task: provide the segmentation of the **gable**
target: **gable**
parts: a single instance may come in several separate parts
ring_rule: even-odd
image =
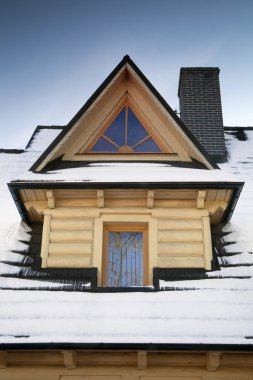
[[[210,160],[208,155],[173,111],[131,60],[126,56],[67,126],[64,130],[33,166],[31,170],[40,171],[50,162],[60,157],[64,161],[126,161],[161,161],[168,162],[172,161],[189,162],[197,161],[207,168],[212,169],[218,166]],[[99,144],[105,143],[104,132],[109,133],[109,126],[113,129],[112,124],[122,111],[124,107],[129,108],[140,124],[150,137],[143,146],[135,149],[122,149],[128,145],[120,145],[117,152],[109,143],[106,149],[95,145],[103,135]],[[138,130],[138,126],[133,129],[137,140]]]

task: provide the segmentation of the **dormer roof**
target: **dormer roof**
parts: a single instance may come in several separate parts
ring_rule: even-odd
[[[217,166],[182,121],[144,75],[127,54],[67,125],[37,160],[30,169],[35,172],[44,171],[50,163],[60,159],[64,162],[74,162],[79,167],[81,162],[114,161],[183,162],[187,164],[191,162],[197,162],[206,169],[213,169]],[[91,148],[105,140],[116,147],[117,143],[105,134],[124,111],[127,116],[131,113],[138,123],[131,120],[125,122],[134,130],[139,122],[142,129],[144,142],[148,148],[143,149],[140,145],[141,138],[132,144],[128,144],[127,140],[111,152]],[[133,148],[136,143],[139,148]],[[154,149],[150,151],[151,144]]]

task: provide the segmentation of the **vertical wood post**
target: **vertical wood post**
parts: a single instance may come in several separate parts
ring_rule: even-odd
[[[211,269],[212,253],[211,231],[210,228],[210,219],[208,216],[204,216],[200,219],[202,219],[203,229],[204,247],[204,251],[205,269],[209,270]]]
[[[211,371],[212,372],[216,371],[219,367],[220,366],[220,362],[221,352],[214,352],[210,351],[206,353],[206,361],[207,371]]]
[[[0,369],[3,369],[7,367],[7,351],[0,351]]]
[[[45,214],[44,217],[43,229],[42,238],[41,254],[42,262],[42,268],[46,268],[47,267],[47,263],[49,246],[50,233],[51,223],[51,215],[49,214]]]

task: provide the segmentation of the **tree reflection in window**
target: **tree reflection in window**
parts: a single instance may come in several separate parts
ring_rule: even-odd
[[[143,285],[143,232],[121,231],[108,231],[108,246],[107,281],[107,286],[116,287],[139,286]]]
[[[92,147],[91,146],[90,152],[95,153],[159,153],[161,150],[148,131],[144,127],[129,106],[125,106],[103,133]]]

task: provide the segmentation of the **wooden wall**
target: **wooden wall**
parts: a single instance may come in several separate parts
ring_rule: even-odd
[[[98,267],[98,277],[100,282],[102,268],[103,246],[103,235],[105,223],[121,223],[145,223],[148,228],[149,283],[152,284],[152,267],[200,268],[211,269],[212,253],[210,223],[219,223],[232,195],[232,190],[208,189],[204,190],[192,189],[157,189],[153,190],[139,189],[107,189],[103,190],[89,189],[66,189],[42,190],[21,190],[21,196],[31,221],[43,221],[43,234],[41,254],[42,260],[42,267]]]
[[[0,364],[0,376],[1,380],[18,380],[22,379],[31,380],[149,380],[253,380],[253,360],[252,353],[240,352],[205,352],[191,351],[185,352],[147,351],[87,351],[46,350],[44,351],[18,351],[0,352],[1,359]]]

